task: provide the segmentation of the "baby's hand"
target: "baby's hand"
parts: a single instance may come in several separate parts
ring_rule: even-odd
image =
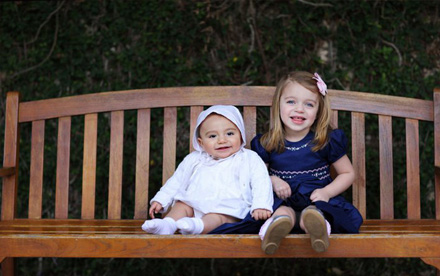
[[[271,211],[270,211],[266,209],[254,209],[252,213],[252,217],[256,220],[264,220],[268,219],[271,215]]]
[[[151,205],[149,210],[149,214],[152,219],[156,218],[153,216],[158,213],[163,209],[162,205],[158,202],[154,201]]]
[[[313,191],[310,197],[311,202],[322,201],[328,202],[330,198],[326,191],[323,189],[317,189]]]
[[[291,195],[291,189],[289,184],[285,181],[280,178],[275,176],[271,176],[271,177],[273,188],[274,191],[279,198],[284,200],[290,197]]]

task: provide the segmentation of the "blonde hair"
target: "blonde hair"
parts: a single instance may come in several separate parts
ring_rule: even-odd
[[[315,134],[312,144],[313,144],[312,150],[316,152],[324,147],[328,142],[330,133],[332,129],[330,125],[330,117],[331,111],[329,97],[321,95],[317,86],[317,81],[313,79],[314,75],[308,72],[299,71],[295,71],[286,75],[278,82],[272,103],[271,116],[273,121],[270,130],[263,135],[260,140],[261,145],[269,152],[273,151],[282,152],[285,150],[284,142],[285,140],[285,130],[280,115],[280,100],[283,92],[287,84],[296,82],[312,92],[318,94],[319,104],[317,115],[314,123],[311,128]]]

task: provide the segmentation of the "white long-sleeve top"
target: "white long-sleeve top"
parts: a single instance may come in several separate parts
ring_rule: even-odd
[[[249,212],[260,208],[272,211],[273,199],[273,193],[271,181],[267,171],[267,167],[260,157],[254,152],[245,148],[241,148],[238,152],[225,159],[215,160],[204,152],[195,151],[186,156],[180,164],[173,175],[165,184],[150,202],[157,201],[164,207],[164,213],[177,200],[184,202],[193,208],[196,217],[200,217],[208,213],[220,213],[243,219]]]

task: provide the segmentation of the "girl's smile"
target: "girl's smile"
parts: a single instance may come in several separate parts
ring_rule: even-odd
[[[296,82],[289,82],[286,86],[282,93],[280,101],[280,116],[284,125],[285,137],[288,140],[293,142],[298,141],[305,137],[314,123],[317,115],[319,105],[318,94],[312,92]]]

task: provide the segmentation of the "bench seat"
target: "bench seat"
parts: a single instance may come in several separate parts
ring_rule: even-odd
[[[154,235],[146,234],[140,227],[144,220],[89,220],[71,219],[67,220],[41,219],[17,219],[0,222],[0,242],[1,254],[12,257],[81,257],[104,258],[131,257],[154,258],[213,258],[317,258],[328,257],[332,258],[349,257],[355,258],[376,257],[410,257],[433,258],[440,256],[440,221],[431,219],[415,220],[368,220],[361,226],[360,234],[332,234],[330,238],[330,246],[327,252],[319,253],[313,251],[307,234],[291,234],[283,241],[279,250],[273,255],[267,255],[260,249],[261,241],[258,235],[196,235],[184,236],[179,234],[173,235]]]

